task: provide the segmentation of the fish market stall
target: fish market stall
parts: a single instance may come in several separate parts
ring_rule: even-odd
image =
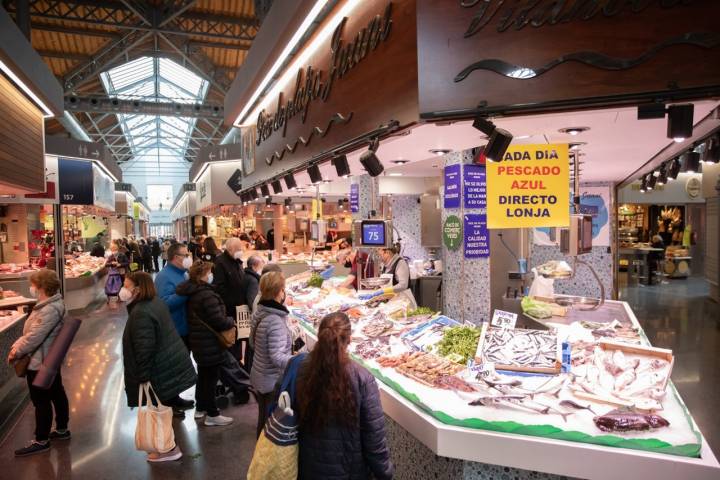
[[[104,298],[104,288],[107,277],[107,273],[104,267],[106,258],[100,257],[93,257],[86,253],[74,256],[68,255],[65,260],[65,303],[68,310],[76,310],[85,308],[92,303]]]
[[[720,467],[669,378],[673,365],[672,351],[651,347],[629,306],[623,302],[610,301],[591,313],[570,307],[564,316],[546,318],[533,329],[462,325],[447,317],[422,310],[412,310],[402,297],[385,295],[363,302],[352,292],[332,287],[334,279],[323,283],[320,289],[301,276],[287,282],[293,299],[291,314],[311,346],[320,318],[339,309],[346,312],[354,325],[350,349],[354,359],[370,370],[377,379],[387,420],[394,461],[413,465],[418,475],[451,467],[435,465],[427,449],[450,462],[459,471],[497,472],[511,466],[517,478],[530,478],[530,471],[584,478],[719,478]]]

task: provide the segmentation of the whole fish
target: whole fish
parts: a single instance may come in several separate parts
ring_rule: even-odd
[[[670,424],[666,419],[656,414],[650,414],[642,413],[633,409],[623,408],[613,410],[604,415],[594,417],[593,421],[600,430],[608,432],[617,431],[641,431],[669,426]]]

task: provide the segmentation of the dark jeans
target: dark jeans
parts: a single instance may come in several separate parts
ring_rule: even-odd
[[[159,272],[159,264],[158,260],[159,256],[157,255],[153,255],[153,262],[154,270],[157,272]]]
[[[265,394],[257,392],[256,397],[258,404],[258,415],[257,430],[256,434],[258,439],[264,427],[266,421],[268,417],[268,410],[270,406],[274,399],[274,392],[265,393]]]
[[[47,441],[52,427],[53,417],[53,406],[55,410],[55,417],[56,429],[61,430],[67,429],[69,420],[69,407],[68,400],[62,382],[61,372],[58,372],[51,386],[48,390],[38,388],[33,386],[32,384],[38,372],[33,370],[28,370],[26,377],[29,389],[30,397],[35,409],[36,426],[35,433],[36,441],[42,442]]]
[[[219,411],[216,404],[216,387],[219,377],[219,364],[212,366],[198,366],[198,375],[196,389],[196,406],[197,410],[206,412],[207,416],[212,417],[219,415]]]

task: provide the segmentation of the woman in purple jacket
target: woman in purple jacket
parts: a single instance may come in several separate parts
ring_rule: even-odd
[[[300,367],[297,382],[296,407],[299,414],[299,479],[369,479],[371,475],[380,480],[393,478],[393,469],[385,437],[385,422],[377,385],[374,378],[368,371],[351,360],[347,351],[351,336],[351,323],[345,313],[337,312],[327,315],[321,322],[316,345]]]

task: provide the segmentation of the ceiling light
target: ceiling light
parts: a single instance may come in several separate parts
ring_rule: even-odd
[[[452,150],[448,149],[443,149],[435,148],[429,150],[429,153],[433,154],[437,156],[442,156],[452,152]]]
[[[266,198],[268,198],[270,195],[269,188],[267,184],[263,184],[260,188],[262,196]]]
[[[253,200],[253,201],[258,199],[259,197],[256,187],[255,189],[254,187],[249,190],[250,199]]]
[[[324,184],[330,184],[331,182],[331,180],[329,179],[325,179],[321,182]]]
[[[716,164],[720,162],[720,136],[716,135],[709,140],[706,144],[705,154],[703,160],[705,163],[709,163]]]
[[[666,112],[666,108],[665,104],[661,103],[652,103],[648,104],[638,105],[637,118],[638,120],[655,119],[661,119],[665,117]]]
[[[489,136],[489,140],[482,153],[485,158],[494,161],[502,161],[503,157],[513,138],[512,134],[506,130],[495,126],[492,122],[478,115],[473,122],[473,127],[479,130],[483,133]]]
[[[338,202],[338,207],[342,209],[343,207],[344,209],[343,200],[344,199],[338,199],[337,204]]]
[[[681,166],[679,159],[676,157],[670,162],[669,167],[667,171],[667,180],[670,181],[675,180],[680,172]]]
[[[679,143],[692,136],[693,132],[693,128],[694,104],[682,104],[680,105],[672,105],[668,107],[667,137],[670,138]]]
[[[588,144],[585,142],[573,142],[569,143],[569,148],[572,150],[579,150],[582,146]]]
[[[287,209],[288,208],[291,206],[292,201],[290,197],[284,199],[284,205]]]
[[[307,171],[311,181],[312,185],[317,185],[323,181],[321,172],[319,166],[315,164],[308,167]]]
[[[664,165],[662,165],[659,171],[659,175],[657,178],[657,184],[660,185],[665,185],[667,182],[667,167]]]
[[[282,193],[282,187],[281,183],[279,179],[274,179],[271,184],[273,189],[273,193],[277,195],[278,194]]]
[[[648,174],[646,177],[646,181],[647,189],[648,191],[653,190],[656,184],[656,178],[653,174]]]
[[[398,159],[396,160],[392,160],[391,163],[398,165],[404,165],[410,162],[409,161],[409,160],[402,159]]]
[[[404,176],[403,175],[403,173],[396,172],[394,173],[390,173],[387,175],[394,177]]]
[[[695,173],[699,171],[700,167],[700,154],[693,151],[689,151],[683,155],[683,165],[685,173]]]
[[[43,112],[43,118],[50,118],[54,116],[53,112],[48,108],[44,102],[33,92],[31,88],[26,85],[1,59],[0,61],[0,70],[6,74],[14,84],[20,88]]]
[[[272,205],[272,199],[270,197],[266,197],[265,202],[266,206],[268,206]]]
[[[346,155],[340,155],[332,159],[332,162],[335,167],[337,175],[341,178],[345,178],[349,177],[351,173],[348,161]]]
[[[577,136],[579,134],[587,131],[590,130],[590,127],[566,127],[568,128],[564,128],[557,130],[561,133],[568,134],[573,136]]]
[[[376,138],[370,142],[368,150],[361,155],[360,160],[361,163],[364,168],[371,177],[377,177],[384,171],[384,167],[375,153],[379,145],[379,139]]]
[[[530,135],[523,135],[519,136],[515,136],[514,138],[519,140],[522,139],[527,139],[533,137]]]
[[[291,190],[297,188],[297,184],[293,174],[291,171],[290,173],[286,174],[284,178],[285,183],[288,190]]]
[[[647,190],[647,183],[645,177],[643,176],[641,180],[640,191],[641,193],[645,193]]]

